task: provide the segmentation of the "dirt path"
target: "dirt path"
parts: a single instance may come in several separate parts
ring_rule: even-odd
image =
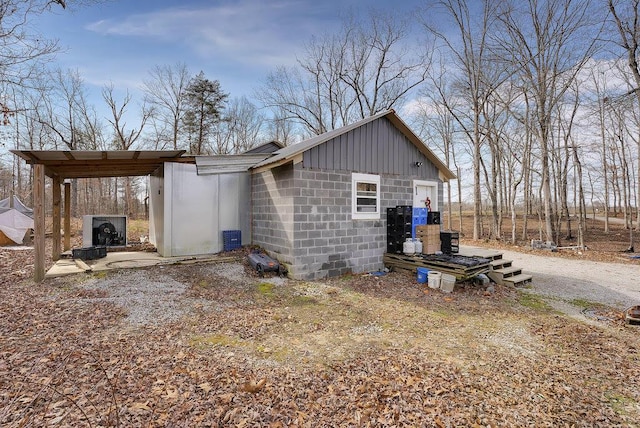
[[[522,268],[524,273],[533,275],[532,291],[536,293],[563,301],[583,300],[605,304],[621,310],[633,305],[640,304],[640,268],[636,265],[599,262],[540,256],[504,250],[503,257],[513,261],[513,265]]]
[[[610,223],[615,224],[625,224],[625,218],[609,217],[608,220]],[[605,217],[603,216],[596,216],[591,218],[603,222],[605,222]]]

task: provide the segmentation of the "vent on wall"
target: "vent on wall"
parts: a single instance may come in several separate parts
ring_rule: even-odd
[[[108,247],[115,246],[126,246],[127,240],[127,216],[97,215],[85,215],[83,218],[83,247],[98,246],[104,246]]]

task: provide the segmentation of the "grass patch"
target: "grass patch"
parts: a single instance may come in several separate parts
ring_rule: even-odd
[[[552,307],[540,296],[536,295],[532,293],[524,292],[520,292],[517,300],[520,305],[532,309],[542,311],[551,311]]]
[[[257,284],[256,288],[259,294],[260,294],[267,297],[274,297],[275,295],[274,291],[275,285],[272,283],[264,282],[260,282],[262,283]]]
[[[615,392],[606,392],[605,396],[614,411],[619,415],[625,416],[629,416],[633,413],[629,410],[637,406],[637,404],[634,399]]]
[[[192,337],[189,341],[189,345],[201,348],[206,347],[216,347],[220,346],[227,347],[236,347],[242,345],[243,343],[240,339],[230,336],[222,334],[213,334],[215,335],[201,336],[196,336]]]
[[[587,300],[587,299],[576,298],[569,301],[569,303],[575,306],[586,309],[586,308],[603,307],[604,305],[600,303]]]
[[[141,235],[148,235],[149,228],[149,224],[148,220],[130,219],[129,218],[127,227],[128,233],[134,236],[138,237]]]
[[[303,296],[297,295],[299,296],[294,296],[290,299],[288,303],[292,306],[304,306],[315,305],[321,303],[316,298],[309,296]]]
[[[107,271],[96,271],[92,273],[92,276],[97,279],[102,279],[106,278],[107,274],[108,274]]]
[[[444,320],[453,319],[459,319],[463,315],[457,310],[444,307],[436,308],[429,311],[429,314],[436,318]]]

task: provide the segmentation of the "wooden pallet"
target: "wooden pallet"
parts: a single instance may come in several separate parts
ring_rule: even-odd
[[[484,258],[492,260],[498,260],[502,259],[503,255],[501,252],[495,250],[479,248],[473,248],[465,247],[460,249],[459,254],[464,255],[470,257],[477,257]]]
[[[423,267],[428,269],[453,275],[459,280],[469,279],[483,273],[488,273],[490,270],[490,261],[487,259],[466,257],[469,261],[469,265],[447,260],[447,256],[423,255],[414,255],[410,256],[406,255],[386,253],[383,257],[383,261],[384,265],[392,269],[397,269],[415,272],[418,267]],[[465,257],[456,255],[455,257]]]

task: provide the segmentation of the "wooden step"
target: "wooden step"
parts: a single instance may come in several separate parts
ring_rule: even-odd
[[[504,283],[506,283],[502,285],[512,285],[516,287],[525,285],[532,282],[532,276],[527,274],[518,274],[520,275],[516,275],[508,277],[503,279]]]
[[[506,267],[504,268],[491,270],[488,274],[493,281],[498,284],[505,285],[504,280],[506,278],[518,275],[522,273],[522,269],[515,267]]]
[[[502,259],[502,253],[498,251],[494,250],[478,248],[471,248],[465,247],[467,248],[460,248],[458,254],[463,255],[469,257],[479,257],[494,260]]]
[[[493,270],[510,267],[512,266],[512,262],[511,260],[501,259],[495,259],[490,262],[490,266],[492,270]]]

